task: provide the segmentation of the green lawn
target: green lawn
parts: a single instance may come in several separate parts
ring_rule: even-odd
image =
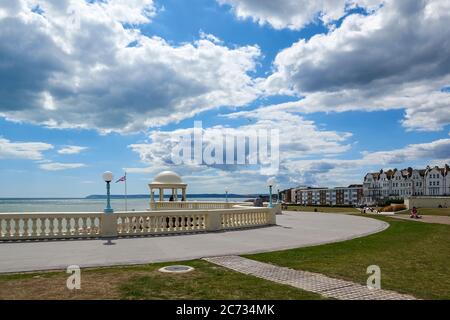
[[[317,212],[332,213],[360,213],[360,211],[355,208],[349,207],[331,207],[311,206],[304,206],[292,205],[288,205],[288,211],[293,211],[314,212],[315,209],[317,209]]]
[[[381,269],[381,282],[382,288],[410,294],[420,298],[429,299],[450,299],[450,225],[420,223],[394,219],[386,217],[376,217],[390,223],[390,227],[383,232],[357,239],[333,244],[246,256],[249,258],[291,268],[323,273],[330,276],[353,281],[365,284],[367,279],[366,268],[370,265],[378,265]]]
[[[162,266],[170,265],[170,263],[123,267],[99,268],[82,270],[81,277],[81,290],[69,291],[66,287],[66,280],[69,275],[63,271],[53,272],[0,275],[0,299],[228,299],[236,300],[247,299],[321,299],[321,296],[288,286],[278,284],[251,276],[244,275],[200,260],[182,262],[182,264],[192,266],[196,269],[190,273],[180,274],[170,274],[157,271]]]
[[[450,208],[418,208],[418,211],[419,215],[427,215],[446,216],[450,216]]]

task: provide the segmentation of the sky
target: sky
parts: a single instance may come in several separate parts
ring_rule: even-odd
[[[188,193],[258,193],[267,192],[268,179],[279,189],[306,185],[332,187],[360,183],[367,172],[390,168],[423,167],[450,163],[450,2],[445,0],[321,0],[317,1],[297,0],[101,0],[0,0],[0,197],[80,197],[104,192],[103,171],[110,170],[118,179],[127,171],[128,193],[145,194],[154,176],[164,170],[176,171],[188,185]],[[279,154],[275,170],[263,170],[264,165],[243,163],[175,162],[172,154],[181,146],[181,137],[190,136],[200,120],[203,134],[202,150],[211,150],[226,132],[239,138],[253,132],[277,133],[279,139],[269,141]],[[123,194],[123,184],[112,184],[112,194]]]

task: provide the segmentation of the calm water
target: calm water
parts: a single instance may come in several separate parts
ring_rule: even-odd
[[[0,199],[0,212],[98,212],[103,210],[106,204],[106,201],[102,199]],[[128,209],[138,211],[149,209],[149,199],[140,198],[142,199],[127,199]],[[125,199],[112,199],[112,208],[117,211],[121,211],[125,210]],[[191,201],[224,201],[224,198],[196,198]],[[234,201],[238,202],[246,200],[245,198],[229,198],[229,201]]]

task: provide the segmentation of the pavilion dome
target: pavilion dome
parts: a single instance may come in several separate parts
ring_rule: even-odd
[[[153,184],[183,184],[183,182],[180,176],[174,172],[172,171],[163,171],[156,176],[153,181]]]

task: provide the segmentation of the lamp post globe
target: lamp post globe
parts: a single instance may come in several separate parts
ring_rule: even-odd
[[[112,172],[108,171],[107,171],[103,173],[102,177],[105,182],[106,182],[107,194],[107,204],[105,210],[104,208],[104,213],[112,213],[114,212],[112,208],[111,209],[110,196],[110,184],[113,179],[113,175]]]
[[[112,181],[113,179],[113,173],[109,171],[107,171],[103,173],[102,177],[105,182],[107,182],[107,183]]]

